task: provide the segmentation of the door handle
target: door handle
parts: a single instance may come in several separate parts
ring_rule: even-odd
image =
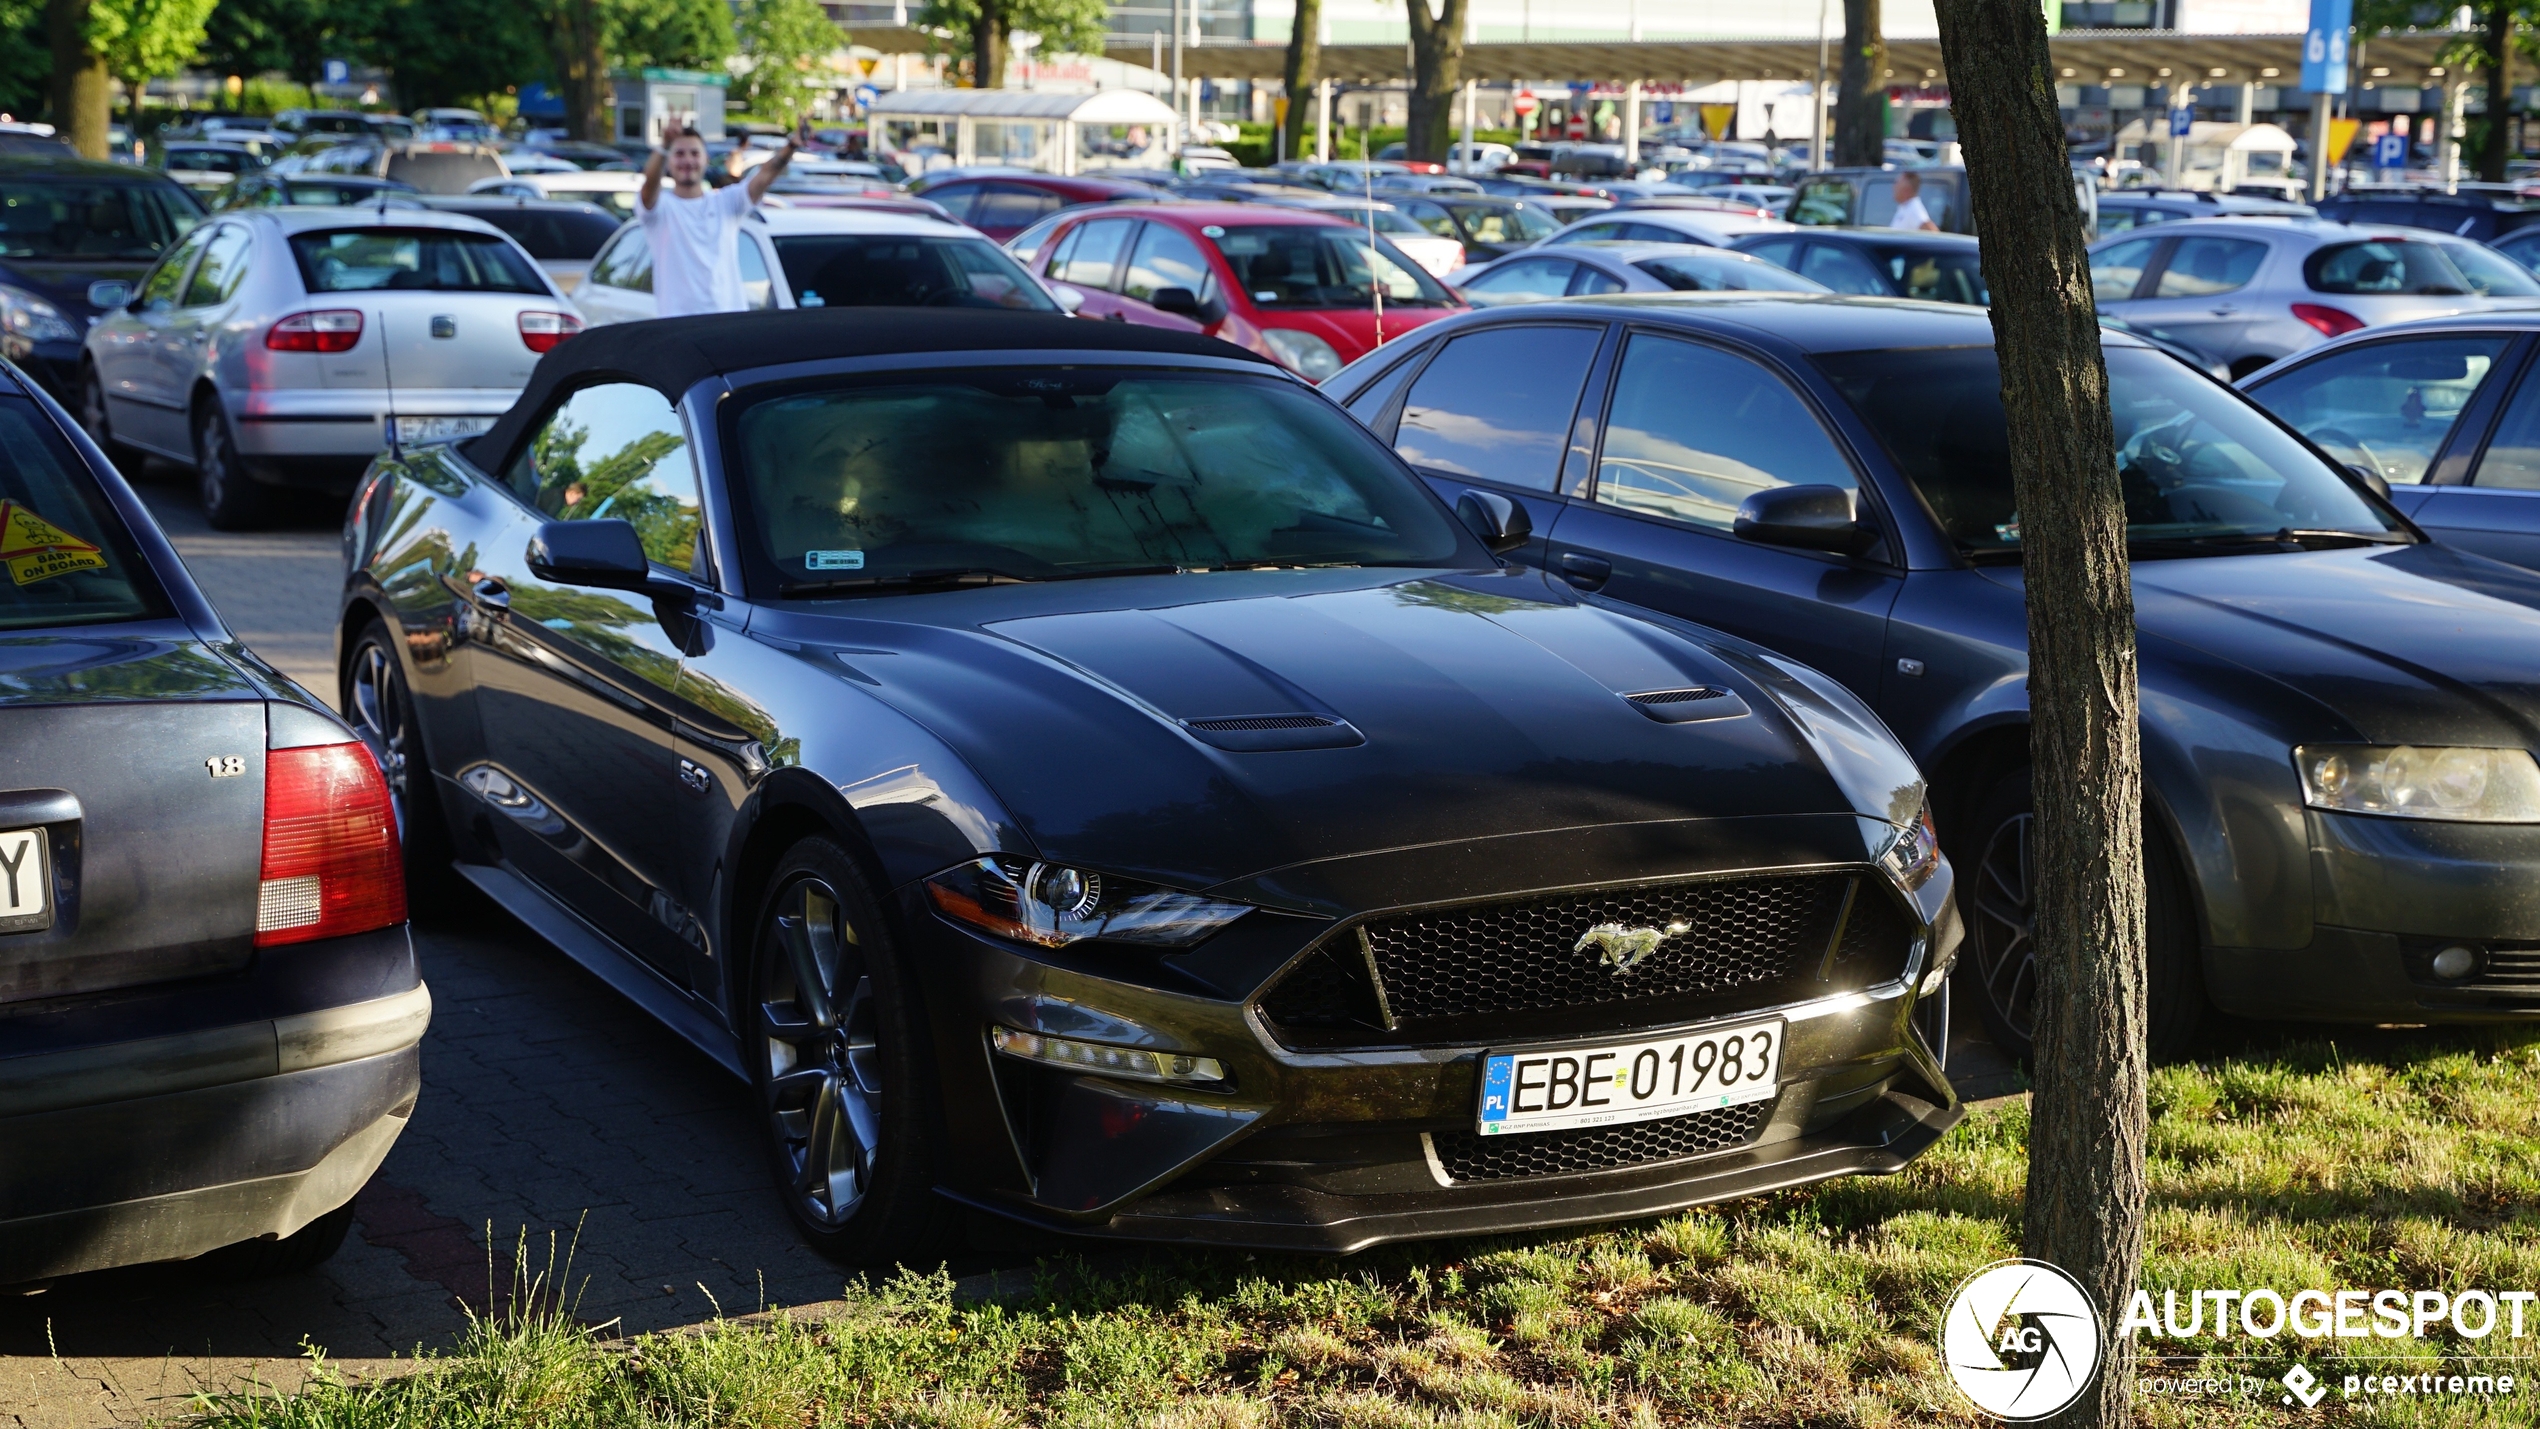
[[[1575,588],[1590,591],[1599,590],[1612,573],[1612,563],[1607,559],[1575,553],[1564,553],[1560,558],[1561,572],[1565,580]]]
[[[2224,304],[2211,309],[2212,314],[2218,316],[2227,316],[2235,314],[2239,311],[2236,305]]]

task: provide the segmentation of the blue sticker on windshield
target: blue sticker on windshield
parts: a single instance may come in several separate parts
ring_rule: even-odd
[[[865,566],[865,554],[860,550],[814,550],[806,553],[805,560],[807,570],[816,571],[860,570]]]

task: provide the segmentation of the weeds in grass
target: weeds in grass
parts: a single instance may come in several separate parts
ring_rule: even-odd
[[[515,1244],[510,1293],[471,1317],[458,1342],[398,1376],[356,1383],[321,1362],[302,1389],[208,1396],[194,1405],[205,1429],[802,1429],[857,1425],[1096,1429],[1481,1429],[1569,1425],[1877,1426],[1982,1424],[1949,1384],[1932,1339],[1942,1305],[1968,1272],[2016,1251],[2027,1112],[2014,1103],[1981,1110],[1909,1170],[1587,1232],[1388,1248],[1344,1261],[1154,1251],[1112,1262],[1050,1261],[1023,1305],[956,1304],[948,1276],[909,1274],[850,1283],[839,1302],[625,1339],[573,1320],[569,1244],[532,1271],[527,1240]],[[2349,1035],[2154,1074],[2148,1288],[2256,1287],[2540,1288],[2540,1035]],[[2146,1373],[2281,1376],[2297,1354],[2326,1381],[2479,1355],[2485,1371],[2540,1379],[2540,1315],[2523,1341],[2189,1341]],[[2288,1408],[2272,1399],[2219,1402],[2153,1394],[2138,1400],[2149,1427],[2350,1423],[2376,1429],[2528,1425],[2540,1419],[2529,1394],[2496,1403],[2425,1397]]]

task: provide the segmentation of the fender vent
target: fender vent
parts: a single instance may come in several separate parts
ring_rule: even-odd
[[[1627,694],[1623,697],[1651,719],[1668,724],[1737,717],[1749,713],[1745,702],[1731,691],[1710,685]]]
[[[1195,720],[1187,722],[1192,729],[1214,732],[1233,732],[1328,728],[1340,722],[1327,717],[1307,714],[1233,717]]]

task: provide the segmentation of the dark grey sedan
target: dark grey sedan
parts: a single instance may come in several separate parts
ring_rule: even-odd
[[[260,1274],[310,1265],[334,1253],[352,1219],[352,1201],[404,1129],[419,1093],[418,1046],[431,1010],[407,933],[399,831],[380,765],[342,722],[231,638],[129,489],[77,427],[12,366],[0,370],[0,790],[0,1287],[134,1263],[216,1256],[230,1270]]]

